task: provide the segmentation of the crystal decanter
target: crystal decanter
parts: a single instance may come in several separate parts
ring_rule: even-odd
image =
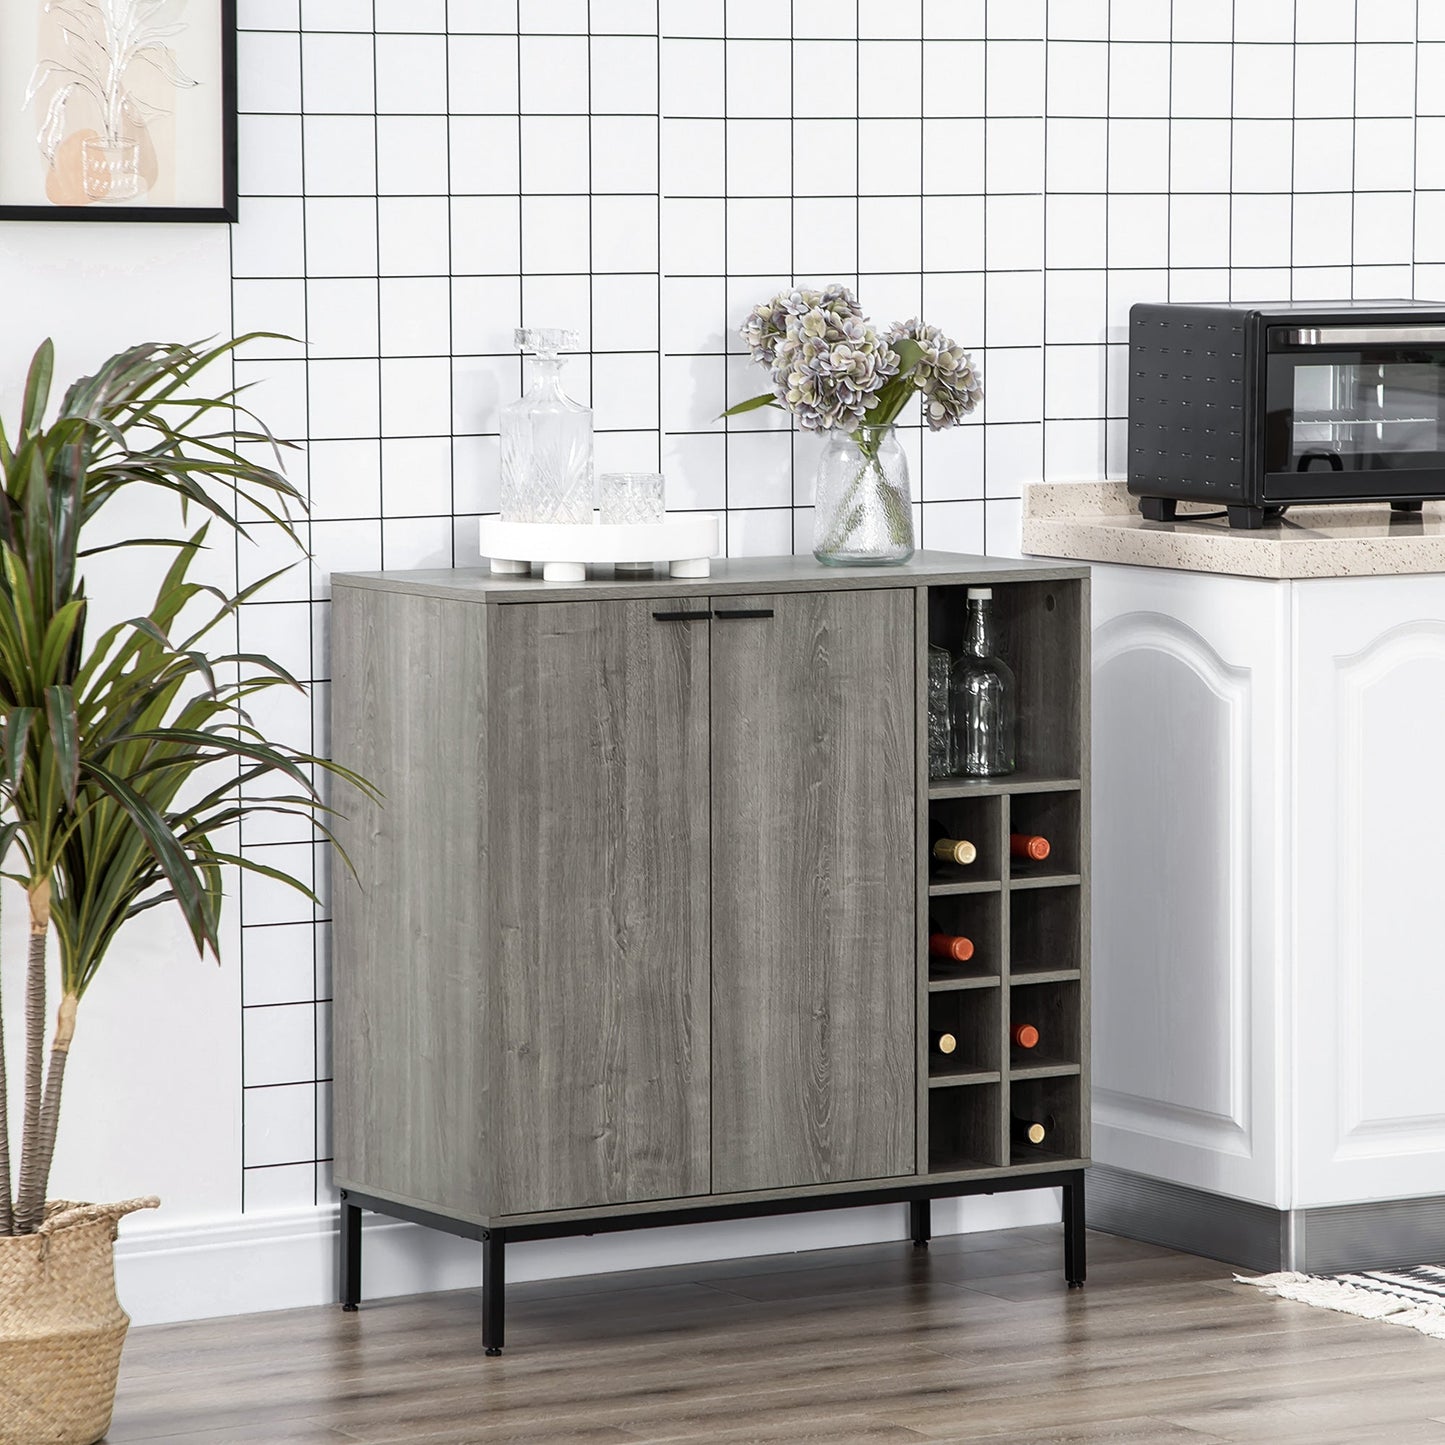
[[[517,328],[514,343],[525,352],[535,353],[530,386],[522,397],[501,409],[501,486],[500,511],[502,520],[543,523],[593,523],[593,414],[591,409],[572,400],[562,389],[561,372],[566,360],[558,352],[579,347],[580,337],[576,331],[553,328]]]

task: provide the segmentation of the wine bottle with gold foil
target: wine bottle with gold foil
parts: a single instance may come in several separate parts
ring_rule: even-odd
[[[1025,1116],[1013,1115],[1011,1122],[1011,1136],[1015,1144],[1036,1147],[1041,1147],[1047,1142],[1054,1131],[1055,1121],[1052,1115]]]
[[[935,820],[930,824],[931,856],[934,862],[959,866],[966,866],[976,862],[977,850],[973,841],[955,837],[940,823]]]
[[[957,1037],[953,1032],[944,1030],[930,1030],[929,1038],[930,1044],[930,1051],[935,1055],[943,1057],[950,1057],[956,1053],[958,1045]]]

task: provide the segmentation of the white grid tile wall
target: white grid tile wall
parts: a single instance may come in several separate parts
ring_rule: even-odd
[[[474,518],[496,506],[498,409],[522,384],[509,336],[515,323],[579,325],[587,352],[570,366],[569,389],[596,408],[600,468],[665,470],[671,507],[726,511],[730,553],[807,551],[815,442],[770,412],[720,424],[723,407],[763,388],[735,333],[748,307],[788,282],[848,281],[880,324],[923,314],[976,353],[988,399],[968,424],[940,435],[905,425],[921,542],[966,551],[1011,548],[1023,481],[1121,473],[1127,308],[1136,299],[1445,295],[1445,0],[783,0],[239,0],[243,220],[233,233],[234,325],[300,338],[257,346],[239,369],[273,428],[308,444],[295,474],[310,488],[314,566],[244,611],[243,641],[274,653],[315,682],[312,706],[278,703],[261,725],[325,750],[327,577],[335,569],[475,563]],[[244,1207],[309,1204],[329,1189],[329,977],[326,915],[280,890],[248,884],[243,893]],[[244,846],[326,878],[297,835],[251,828]],[[242,552],[243,576],[267,570],[280,549],[262,530],[260,547]]]

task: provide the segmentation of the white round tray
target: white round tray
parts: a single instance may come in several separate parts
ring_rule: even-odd
[[[667,562],[672,578],[708,577],[711,559],[720,549],[720,520],[711,514],[668,514],[662,522],[642,524],[564,524],[508,522],[492,517],[479,519],[480,553],[490,559],[492,573],[521,574],[540,563],[545,581],[585,581],[587,564],[612,564],[626,567]]]

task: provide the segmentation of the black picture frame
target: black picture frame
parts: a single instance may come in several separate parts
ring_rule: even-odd
[[[237,0],[219,0],[220,18],[221,145],[218,160],[222,175],[222,205],[213,207],[149,205],[134,206],[6,204],[0,198],[0,221],[45,222],[137,223],[142,222],[226,224],[239,220],[238,110],[237,105]],[[3,197],[3,177],[0,177],[0,197]]]

